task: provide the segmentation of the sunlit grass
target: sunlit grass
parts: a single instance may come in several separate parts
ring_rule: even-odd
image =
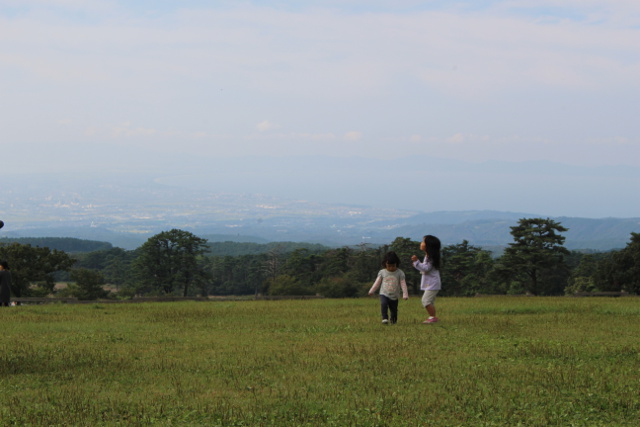
[[[440,324],[421,325],[424,315],[418,297],[401,303],[398,325],[380,325],[378,299],[267,301],[243,301],[27,306],[0,310],[4,334],[0,343],[0,415],[3,425],[112,425],[116,424],[207,425],[529,425],[636,425],[640,412],[640,300],[633,298],[605,299],[488,297],[484,298],[439,298],[438,305]]]

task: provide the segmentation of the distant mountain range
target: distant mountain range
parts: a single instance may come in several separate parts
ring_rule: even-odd
[[[333,246],[389,243],[397,237],[407,237],[418,241],[426,233],[439,236],[445,245],[459,243],[466,239],[472,244],[485,247],[502,247],[511,242],[510,227],[516,225],[520,218],[547,217],[539,214],[483,210],[424,212],[349,204],[332,204],[254,194],[223,193],[205,189],[187,189],[160,184],[147,176],[97,178],[58,175],[5,179],[0,191],[0,218],[7,224],[0,231],[0,237],[68,237],[107,242],[126,249],[135,249],[154,234],[174,228],[186,230],[211,241],[230,241],[263,243],[275,241],[307,242]],[[602,251],[625,247],[629,241],[631,232],[640,232],[640,218],[611,218],[595,219],[568,217],[550,217],[567,227],[565,246],[570,249],[588,249]]]

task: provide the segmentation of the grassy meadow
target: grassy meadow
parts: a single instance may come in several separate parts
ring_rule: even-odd
[[[640,420],[640,298],[534,298],[520,297],[438,298],[439,324],[421,325],[424,315],[418,296],[400,303],[399,323],[381,326],[378,299],[184,302],[21,306],[0,309],[0,424],[5,425],[179,425],[244,426],[292,425],[377,426],[483,426],[497,425],[550,426],[632,426]]]

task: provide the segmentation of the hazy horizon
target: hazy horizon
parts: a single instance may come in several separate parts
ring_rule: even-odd
[[[5,177],[0,193],[4,207],[16,200],[29,195],[45,198],[66,196],[72,200],[74,191],[82,190],[83,203],[99,205],[104,201],[101,192],[113,185],[137,191],[169,192],[163,198],[172,203],[189,203],[191,197],[195,201],[206,194],[253,195],[276,198],[284,202],[302,201],[311,204],[342,205],[426,213],[448,211],[477,211],[518,212],[542,217],[609,218],[640,218],[640,203],[632,189],[640,179],[640,168],[603,166],[597,167],[581,167],[552,162],[490,162],[474,163],[417,156],[389,161],[362,157],[338,158],[325,156],[279,157],[266,158],[258,156],[218,159],[182,159],[177,155],[174,167],[159,164],[154,167],[131,169],[125,167],[108,172],[86,168],[75,171],[12,174]],[[121,198],[124,207],[134,199],[123,194]],[[626,188],[614,188],[617,180],[626,182]],[[428,174],[422,174],[420,167],[429,163]],[[109,204],[113,203],[118,194],[109,194]],[[184,190],[178,201],[171,199]],[[134,200],[144,201],[143,193]]]

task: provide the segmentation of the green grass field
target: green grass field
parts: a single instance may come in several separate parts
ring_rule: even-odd
[[[440,324],[422,325],[424,314],[418,297],[400,303],[399,324],[387,326],[380,325],[378,298],[344,300],[237,301],[24,306],[0,309],[3,334],[0,351],[0,418],[2,425],[210,425],[249,426],[272,425],[399,426],[510,425],[537,426],[558,425],[613,426],[637,425],[640,418],[640,299],[488,297],[484,298],[438,298]]]

